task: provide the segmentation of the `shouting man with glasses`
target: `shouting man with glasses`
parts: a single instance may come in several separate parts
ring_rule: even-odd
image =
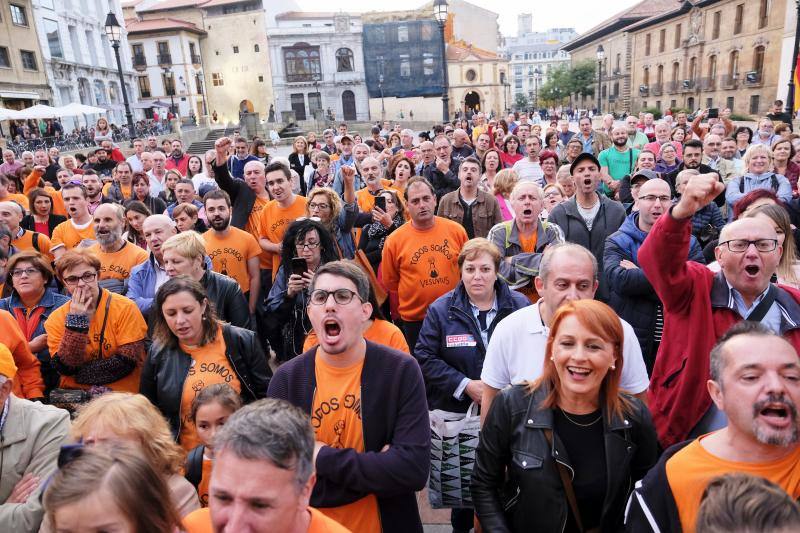
[[[402,352],[364,340],[363,333],[372,313],[369,297],[370,287],[368,278],[357,265],[335,260],[325,264],[317,270],[310,288],[308,315],[320,345],[280,366],[269,385],[268,396],[287,400],[310,414],[316,441],[313,458],[317,479],[309,504],[352,531],[421,532],[422,528],[415,492],[424,488],[428,476],[430,437],[425,389],[421,373],[415,360]]]
[[[713,404],[702,384],[709,379],[709,353],[717,340],[733,325],[742,320],[758,322],[787,339],[796,349],[800,348],[800,291],[770,283],[782,255],[774,227],[757,217],[738,220],[722,228],[715,255],[722,271],[715,275],[703,265],[684,259],[689,252],[693,214],[711,202],[724,188],[716,173],[691,176],[678,203],[658,218],[638,252],[639,264],[663,305],[664,323],[663,335],[651,378],[649,405],[663,447],[724,427],[726,423],[724,413]]]
[[[668,182],[655,177],[655,173],[641,171],[635,177],[646,180],[636,189],[638,210],[631,213],[616,232],[606,239],[603,263],[609,287],[609,304],[620,317],[632,325],[640,345],[648,373],[652,373],[657,351],[662,339],[664,318],[662,303],[655,294],[652,286],[639,267],[638,260],[638,250],[645,241],[654,224],[668,211],[671,204],[670,188]],[[694,236],[690,239],[689,260],[704,263],[702,250]]]

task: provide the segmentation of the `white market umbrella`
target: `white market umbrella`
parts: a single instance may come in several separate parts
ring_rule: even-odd
[[[5,108],[0,108],[0,121],[21,119],[20,112],[16,110]]]
[[[107,109],[92,106],[75,102],[55,109],[59,112],[59,116],[66,117],[95,114],[106,113]]]
[[[58,108],[42,104],[38,104],[22,110],[17,113],[20,115],[16,118],[23,119],[45,119],[54,118],[60,116]]]

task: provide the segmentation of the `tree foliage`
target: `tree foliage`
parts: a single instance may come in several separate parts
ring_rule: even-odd
[[[517,110],[526,110],[528,107],[528,99],[524,93],[516,93],[515,98],[514,105]]]
[[[547,82],[541,87],[539,96],[542,100],[553,103],[561,103],[571,95],[589,96],[593,95],[596,82],[596,66],[592,60],[588,59],[572,66],[562,65],[553,70],[549,73]]]

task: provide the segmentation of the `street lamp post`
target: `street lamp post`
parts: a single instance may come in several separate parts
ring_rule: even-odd
[[[123,99],[129,132],[129,136],[131,141],[130,146],[134,146],[132,142],[136,134],[133,122],[133,117],[130,108],[121,62],[119,49],[121,41],[121,27],[114,12],[109,12],[105,22],[105,29],[106,35],[114,49],[118,73]]]
[[[539,85],[541,78],[541,72],[537,67],[534,71],[535,90],[534,103],[534,111],[538,113],[539,112],[538,103],[538,97]]]
[[[443,111],[443,123],[449,122],[449,86],[446,54],[445,31],[445,26],[447,19],[448,4],[446,0],[434,0],[433,7],[433,13],[435,18],[439,25],[441,40],[441,54],[443,81],[443,91],[442,95]]]
[[[177,116],[174,100],[174,73],[167,67],[162,67],[163,72],[165,80],[169,79],[170,83],[168,84],[165,83],[165,89],[170,97],[171,101],[170,110],[173,116]]]
[[[596,55],[598,62],[598,77],[597,104],[597,113],[598,115],[602,113],[601,109],[602,105],[602,93],[601,89],[602,77],[602,64],[605,57],[605,53],[602,44],[597,47]]]
[[[381,98],[381,121],[383,122],[385,119],[385,108],[383,88],[384,78],[383,74],[379,74],[378,82]]]
[[[795,0],[796,6],[796,28],[794,36],[794,44],[792,60],[788,86],[788,92],[786,102],[786,111],[790,116],[792,121],[794,118],[795,92],[795,84],[794,79],[797,67],[798,59],[798,47],[800,47],[800,0]]]

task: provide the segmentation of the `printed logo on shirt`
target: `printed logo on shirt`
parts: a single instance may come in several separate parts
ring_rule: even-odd
[[[461,334],[459,335],[450,335],[446,336],[446,347],[450,348],[455,347],[473,347],[477,345],[476,341],[473,335],[469,334]]]
[[[440,271],[437,267],[435,256],[429,254],[438,254],[444,256],[448,262],[452,262],[453,255],[447,238],[441,243],[432,243],[421,246],[412,256],[410,263],[414,266],[422,262],[424,257],[427,262],[427,267],[429,279],[422,279],[418,280],[422,288],[437,285],[443,285],[447,286],[451,285],[451,279],[447,276],[442,277]]]
[[[322,401],[317,409],[312,412],[311,416],[312,428],[319,429],[325,417],[333,415],[342,408],[352,410],[357,415],[359,420],[361,419],[361,400],[355,394],[345,394],[343,403],[338,397],[332,397],[326,401]],[[339,419],[334,426],[337,436],[337,440],[340,440],[344,427],[344,421]]]

